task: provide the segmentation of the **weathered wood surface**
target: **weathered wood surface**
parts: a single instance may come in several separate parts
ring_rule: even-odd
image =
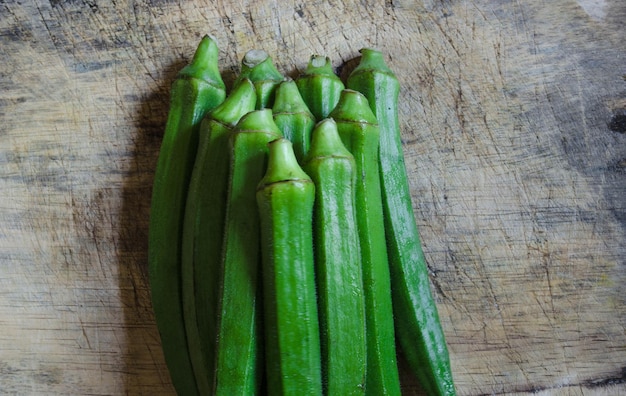
[[[415,207],[460,395],[504,394],[605,395],[626,394],[626,126],[626,4],[623,0],[433,1],[212,1],[4,1],[0,2],[0,394],[173,394],[151,308],[146,264],[147,230],[152,178],[168,105],[168,89],[174,75],[190,58],[201,35],[213,33],[221,42],[221,65],[226,80],[231,83],[244,53],[253,47],[268,50],[282,71],[292,74],[303,68],[312,53],[329,55],[343,75],[364,45],[382,48],[403,85],[400,115]],[[415,382],[404,375],[406,394],[418,394]]]

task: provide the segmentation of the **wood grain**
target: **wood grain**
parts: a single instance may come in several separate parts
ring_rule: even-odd
[[[626,5],[620,0],[497,1],[493,0],[293,1],[191,1],[9,0],[0,2],[0,381],[0,394],[88,394],[173,395],[152,313],[147,276],[147,232],[152,178],[167,112],[169,86],[176,72],[189,60],[201,35],[211,32],[220,42],[224,80],[231,84],[246,50],[265,48],[285,74],[296,75],[315,52],[330,56],[342,77],[348,73],[362,46],[382,48],[402,83],[400,115],[416,215],[449,348],[459,395],[626,395],[626,244],[626,41]],[[421,394],[414,380],[403,371],[405,394]]]

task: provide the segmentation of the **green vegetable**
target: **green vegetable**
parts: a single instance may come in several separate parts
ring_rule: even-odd
[[[275,123],[283,133],[284,137],[292,142],[294,151],[297,159],[301,161],[310,146],[311,133],[316,123],[315,118],[304,102],[294,80],[287,79],[280,83],[275,92],[275,98],[272,110]]]
[[[246,78],[250,79],[254,83],[257,93],[257,98],[256,109],[271,108],[274,100],[274,96],[276,88],[285,78],[276,68],[272,59],[266,51],[259,49],[252,49],[247,52],[242,60],[240,73],[235,83],[238,83],[241,79]]]
[[[183,315],[181,284],[181,263],[182,231],[187,189],[196,155],[199,125],[206,113],[221,103],[226,96],[225,87],[218,68],[218,46],[212,37],[206,35],[200,42],[190,64],[181,70],[172,85],[169,112],[155,173],[152,195],[149,231],[149,274],[153,307],[166,362],[175,388],[180,395],[197,395],[197,388],[188,351]]]
[[[366,337],[365,305],[361,258],[355,206],[356,166],[353,157],[340,141],[335,120],[326,118],[313,129],[311,148],[305,160],[304,169],[312,179],[316,187],[314,214],[314,240],[320,316],[324,395],[365,395],[367,350]]]
[[[242,117],[231,135],[229,148],[230,156],[229,186],[227,194],[220,292],[216,360],[215,395],[245,395],[256,394],[259,390],[263,373],[261,327],[260,319],[261,311],[259,276],[261,260],[259,213],[256,204],[256,187],[263,176],[267,161],[268,143],[282,136],[272,119],[271,109],[264,109],[251,112]]]
[[[400,85],[396,77],[386,64],[380,51],[369,49],[361,49],[361,61],[348,78],[347,84],[350,88],[360,91],[367,97],[372,110],[378,119],[381,134],[380,145],[381,182],[385,217],[385,224],[392,278],[393,301],[395,310],[397,334],[400,346],[411,368],[429,395],[454,395],[455,393],[445,338],[439,320],[437,309],[431,294],[428,272],[413,211],[411,198],[404,160],[398,117],[398,100]]]
[[[291,143],[285,139],[278,139],[269,144],[269,158],[267,170],[257,189],[257,203],[261,221],[261,229],[263,260],[263,288],[268,395],[303,395],[320,396],[322,391],[319,327],[313,255],[312,217],[315,195],[315,187],[312,181],[298,165]]]
[[[391,296],[389,267],[387,254],[380,186],[380,173],[378,161],[379,131],[377,121],[369,106],[366,98],[357,91],[345,89],[341,94],[338,104],[329,116],[335,119],[342,142],[355,158],[357,172],[356,197],[357,220],[362,259],[366,306],[367,352],[367,377],[366,390],[368,395],[400,395],[400,385],[396,357],[393,311]]]
[[[183,232],[182,259],[182,273],[184,318],[189,351],[200,395],[212,394],[215,363],[215,346],[219,277],[224,227],[226,192],[228,185],[229,162],[228,143],[231,131],[242,116],[253,110],[256,102],[256,92],[250,79],[242,79],[227,97],[224,102],[210,112],[203,120],[200,126],[198,149],[188,191]]]
[[[305,70],[296,80],[297,85],[305,102],[318,121],[327,117],[334,108],[339,100],[341,92],[344,88],[344,84],[338,76],[333,72],[331,61],[328,57],[317,55],[312,55]]]

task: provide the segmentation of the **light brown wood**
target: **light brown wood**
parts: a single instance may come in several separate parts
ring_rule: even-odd
[[[400,114],[415,211],[446,336],[459,395],[626,395],[626,246],[626,67],[626,6],[622,0],[492,1],[235,1],[50,1],[0,2],[0,205],[0,394],[126,394],[173,395],[152,312],[147,275],[147,232],[152,178],[168,107],[169,86],[176,72],[189,60],[200,37],[207,32],[219,38],[222,70],[226,81],[232,83],[245,51],[263,47],[286,74],[295,75],[314,52],[329,55],[343,77],[363,46],[381,48],[402,83]],[[405,394],[419,394],[415,381],[403,371]]]

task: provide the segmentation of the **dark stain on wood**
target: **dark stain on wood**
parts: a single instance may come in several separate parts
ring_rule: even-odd
[[[626,158],[624,158],[617,161],[609,166],[609,171],[617,172],[618,173],[626,173]]]
[[[626,109],[622,109],[615,112],[608,124],[609,129],[615,132],[622,133],[626,133]]]

